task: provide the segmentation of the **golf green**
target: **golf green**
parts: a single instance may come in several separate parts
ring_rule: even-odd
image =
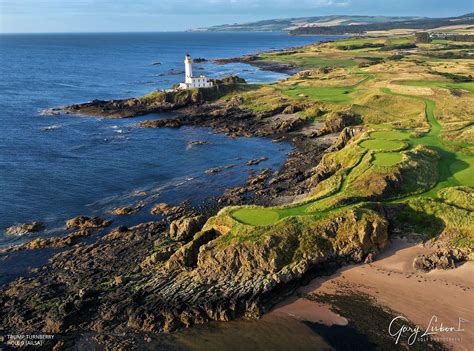
[[[359,145],[369,150],[380,151],[397,151],[402,149],[405,148],[406,144],[400,141],[396,140],[390,140],[372,139],[368,139],[370,140],[365,140]]]
[[[374,165],[387,167],[392,166],[398,163],[403,160],[402,154],[401,154],[397,152],[380,152],[382,153],[377,153],[374,155],[374,159],[372,162]]]
[[[370,133],[370,136],[375,139],[396,140],[403,140],[407,138],[408,136],[407,134],[399,131],[389,130],[391,131],[377,131]]]
[[[231,216],[242,223],[259,226],[263,226],[272,224],[276,222],[279,218],[279,214],[275,211],[267,208],[241,208],[232,212]]]

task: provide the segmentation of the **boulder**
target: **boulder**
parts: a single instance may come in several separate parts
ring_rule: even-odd
[[[284,114],[293,114],[298,112],[302,110],[301,109],[299,106],[289,105],[281,112]]]
[[[169,230],[169,235],[172,240],[179,241],[184,241],[189,239],[193,237],[201,228],[204,223],[204,217],[200,216],[188,217],[183,217],[175,220],[171,222]]]
[[[37,238],[25,244],[25,248],[32,250],[36,249],[51,248],[62,248],[68,246],[72,246],[76,244],[81,238],[90,236],[91,232],[87,230],[80,230],[69,234],[64,237],[55,237],[44,239],[46,238]]]
[[[362,121],[361,116],[350,111],[340,111],[338,112],[334,112],[327,115],[326,119],[325,124],[321,129],[320,133],[321,135],[331,133],[341,132],[346,127],[360,124]]]
[[[168,204],[164,203],[158,203],[160,204],[156,204],[151,210],[151,214],[155,215],[160,214],[165,214],[169,211],[170,207]]]
[[[140,209],[144,207],[144,203],[141,201],[134,206],[127,206],[114,208],[111,212],[112,214],[120,216],[125,215],[129,215],[137,213]]]
[[[249,160],[249,161],[245,163],[245,165],[250,166],[257,165],[262,162],[268,160],[268,157],[261,157],[261,158]]]
[[[96,216],[92,217],[84,216],[78,216],[73,218],[66,221],[66,226],[68,229],[73,228],[83,229],[92,228],[103,228],[108,226],[113,222],[110,220],[105,220],[100,218]]]
[[[36,222],[29,223],[17,224],[10,227],[6,229],[6,233],[12,235],[23,235],[28,233],[37,232],[41,231],[41,230],[45,229],[45,225],[41,222],[40,222],[34,221]]]
[[[212,144],[211,142],[207,141],[190,141],[189,140],[188,145],[208,145]]]
[[[462,263],[468,259],[468,254],[462,250],[456,249],[443,249],[427,255],[421,255],[416,257],[413,262],[413,266],[415,270],[423,272],[428,272],[434,269],[451,269],[455,268]]]

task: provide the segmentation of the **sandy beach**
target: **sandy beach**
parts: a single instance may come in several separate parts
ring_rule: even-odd
[[[374,298],[377,303],[394,311],[396,315],[401,315],[420,327],[420,335],[429,328],[430,333],[442,327],[465,330],[461,331],[449,331],[439,332],[431,336],[456,350],[469,350],[474,343],[474,331],[471,324],[474,319],[474,265],[471,261],[455,269],[443,271],[435,270],[428,273],[415,272],[412,265],[413,259],[418,255],[432,250],[407,239],[393,239],[385,251],[373,263],[348,266],[340,269],[333,276],[314,279],[310,284],[299,289],[297,295],[309,297],[322,294],[341,294],[350,291],[364,293]],[[346,319],[331,311],[330,306],[313,302],[303,297],[293,297],[273,308],[268,317],[287,315],[300,320],[323,323],[328,326],[348,324]]]

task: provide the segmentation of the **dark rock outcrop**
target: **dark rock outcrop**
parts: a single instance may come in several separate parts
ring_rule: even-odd
[[[293,65],[289,63],[279,62],[278,61],[262,60],[259,56],[255,55],[246,55],[244,56],[231,58],[217,59],[213,62],[218,64],[239,63],[243,63],[251,65],[265,71],[271,71],[281,73],[285,73],[291,75],[297,73],[298,69]]]
[[[248,167],[249,166],[257,165],[264,161],[268,160],[268,157],[260,157],[262,158],[254,159],[250,160],[245,163]]]
[[[180,109],[192,105],[199,105],[208,102],[214,101],[226,94],[230,92],[238,89],[241,84],[245,84],[245,80],[236,76],[232,76],[213,80],[215,84],[212,88],[208,88],[187,90],[161,91],[156,91],[139,98],[134,98],[119,100],[111,100],[107,101],[101,100],[94,100],[90,102],[63,107],[62,109],[69,113],[89,115],[111,118],[125,118]]]
[[[113,222],[110,220],[105,220],[100,218],[96,216],[92,217],[84,216],[78,216],[73,218],[66,221],[66,226],[68,229],[73,228],[81,229],[98,228],[104,228],[110,225]]]
[[[426,255],[421,255],[415,258],[413,262],[413,266],[416,270],[424,272],[428,272],[434,269],[453,269],[465,262],[468,258],[468,253],[462,250],[458,249],[453,249],[445,248],[445,249],[434,251],[436,252]]]
[[[170,223],[169,235],[172,240],[179,241],[185,241],[189,239],[200,230],[205,221],[202,216],[195,216],[191,217],[183,217],[175,220]]]
[[[32,250],[36,249],[53,248],[61,248],[74,245],[78,243],[81,238],[87,237],[91,235],[91,231],[88,229],[84,229],[69,234],[63,237],[41,238],[37,238],[21,246],[20,249],[24,249],[23,248]]]
[[[36,222],[29,223],[17,224],[7,228],[5,231],[7,234],[14,235],[23,235],[29,233],[38,232],[45,229],[45,225],[41,222],[35,221]]]
[[[355,125],[359,124],[363,121],[360,116],[350,111],[341,111],[337,112],[329,113],[326,118],[324,126],[321,129],[319,135],[322,135],[332,133],[340,132],[346,127]]]
[[[387,223],[382,216],[371,210],[360,208],[343,212],[322,220],[307,218],[288,218],[284,224],[267,229],[257,227],[237,234],[231,230],[235,223],[225,212],[208,221],[202,231],[196,234],[192,241],[184,245],[168,240],[164,222],[150,222],[131,228],[117,228],[93,244],[75,246],[70,250],[59,253],[52,258],[50,267],[40,269],[36,275],[27,279],[20,278],[0,289],[0,302],[2,306],[1,323],[8,326],[10,331],[60,333],[66,336],[61,340],[67,345],[74,345],[76,334],[91,332],[95,339],[111,349],[124,337],[130,338],[143,336],[129,331],[155,332],[168,331],[214,320],[224,321],[243,316],[258,317],[282,297],[282,291],[291,291],[299,279],[315,270],[319,272],[325,268],[351,262],[361,262],[368,254],[380,252],[387,240]]]
[[[190,141],[189,140],[188,145],[211,145],[212,143],[208,141]]]
[[[121,216],[134,214],[140,211],[145,205],[144,201],[139,201],[139,202],[135,204],[132,206],[127,206],[114,208],[111,212],[114,215]]]

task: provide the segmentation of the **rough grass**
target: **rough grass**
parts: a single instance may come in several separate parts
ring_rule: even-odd
[[[474,189],[469,187],[462,186],[460,187],[453,187],[442,189],[439,193],[440,198],[444,199],[444,202],[455,206],[463,208],[467,210],[474,211]]]
[[[241,94],[238,96],[243,100],[240,105],[244,108],[251,110],[256,113],[263,113],[267,112],[272,111],[282,106],[291,102],[289,98],[284,95],[280,93],[280,91],[271,86],[263,86],[258,89]]]
[[[432,81],[399,81],[397,83],[409,86],[433,87],[437,87],[449,89],[459,89],[471,92],[474,92],[474,82],[462,82],[456,83],[452,82]]]
[[[300,67],[309,68],[336,67],[341,67],[348,68],[352,67],[356,65],[356,61],[352,59],[348,59],[335,57],[325,57],[321,56],[317,53],[310,52],[308,53],[299,53],[295,54],[283,55],[268,54],[260,55],[260,58],[264,60],[269,60],[283,62],[293,64]]]
[[[377,91],[370,91],[369,93],[353,99],[355,104],[350,109],[361,116],[366,124],[377,125],[385,123],[397,128],[414,128],[426,126],[424,111],[424,104],[419,101],[404,97],[396,97],[384,94]]]

